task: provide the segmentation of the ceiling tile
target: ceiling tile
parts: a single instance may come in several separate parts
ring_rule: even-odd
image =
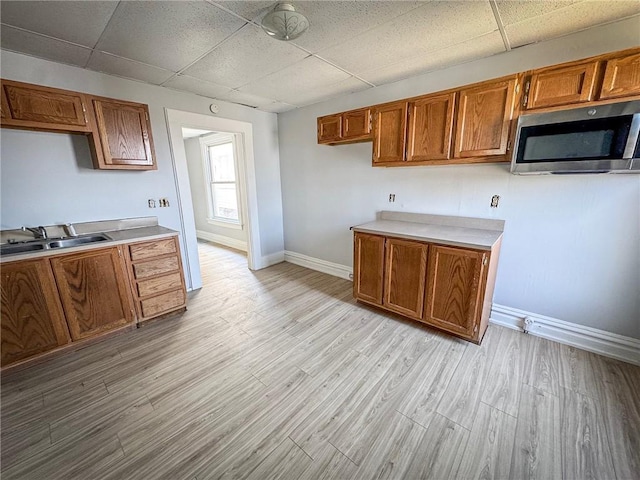
[[[420,8],[416,9],[389,22],[355,37],[339,45],[320,52],[320,56],[351,72],[358,74],[364,71],[370,71],[376,66],[380,68],[407,58],[462,42],[497,30],[497,24],[489,3],[484,1],[461,2],[433,1]]]
[[[598,25],[635,15],[640,14],[640,1],[617,1],[615,2],[590,2],[578,3],[565,8],[560,12],[552,12],[511,25],[505,27],[506,34],[512,47],[516,47],[557,37]],[[638,30],[640,33],[640,16],[638,22]]]
[[[503,25],[508,25],[522,21],[533,17],[540,16],[571,5],[571,4],[580,2],[584,0],[561,0],[563,1],[547,0],[543,1],[537,0],[521,0],[517,1],[509,0],[497,0],[496,3]]]
[[[176,71],[188,65],[244,25],[243,21],[205,2],[183,1],[141,2],[133,1],[120,3],[97,46],[99,50],[170,70]]]
[[[273,0],[271,1],[254,1],[241,0],[237,1],[219,1],[211,2],[215,5],[219,5],[224,8],[230,10],[248,20],[255,21],[256,23],[260,23],[261,19],[268,11],[273,9],[277,2]]]
[[[261,108],[261,110],[273,113],[281,113],[295,109],[297,106],[281,102],[274,102]]]
[[[183,72],[187,75],[231,87],[236,88],[288,66],[301,60],[309,55],[290,43],[279,41],[269,37],[261,28],[250,25],[246,25],[241,31]]]
[[[400,79],[422,74],[431,71],[500,53],[505,51],[505,45],[499,32],[494,32],[450,47],[405,59],[397,63],[392,64],[360,74],[362,78],[377,85],[393,82]]]
[[[258,108],[261,108],[274,102],[274,98],[266,98],[244,92],[234,90],[226,94],[219,96],[219,99],[228,101],[232,103],[236,103]]]
[[[87,66],[89,69],[105,73],[134,79],[158,85],[170,78],[175,73],[170,71],[147,65],[127,59],[100,52],[94,51]]]
[[[179,75],[166,82],[163,86],[193,93],[207,97],[214,98],[227,94],[232,90],[229,88],[211,83],[205,81],[182,75]]]
[[[117,1],[11,1],[3,0],[0,4],[0,15],[3,23],[33,31],[93,48],[98,40],[118,4]]]
[[[90,49],[82,47],[69,43],[3,25],[0,31],[0,44],[3,49],[9,50],[50,60],[61,63],[69,64],[84,67],[89,59],[91,53]]]
[[[348,79],[350,75],[338,69],[315,57],[309,57],[284,69],[241,87],[239,90],[245,92],[269,98],[273,98],[286,103],[297,104],[290,100],[290,96],[303,94],[317,88],[333,84]]]
[[[321,85],[299,92],[287,92],[285,99],[286,102],[300,106],[310,105],[327,99],[372,88],[371,86],[355,77],[351,77],[336,83]]]
[[[303,35],[293,42],[314,53],[340,43],[370,29],[390,21],[397,17],[421,6],[425,2],[411,1],[324,1],[320,2],[301,2],[298,10],[310,19],[310,27]]]

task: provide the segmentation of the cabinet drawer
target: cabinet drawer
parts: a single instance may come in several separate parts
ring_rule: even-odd
[[[183,290],[176,290],[141,301],[141,306],[143,317],[151,317],[184,305],[185,301],[185,295]]]
[[[137,292],[139,297],[144,297],[160,293],[169,290],[171,290],[182,287],[182,281],[180,273],[176,272],[165,276],[157,277],[152,279],[139,281],[137,285]]]
[[[179,262],[178,257],[174,256],[169,257],[138,263],[133,265],[134,275],[136,279],[142,279],[165,273],[176,271],[179,269]]]
[[[176,243],[174,238],[165,239],[141,244],[131,245],[130,247],[130,256],[132,261],[160,256],[165,254],[176,253]]]

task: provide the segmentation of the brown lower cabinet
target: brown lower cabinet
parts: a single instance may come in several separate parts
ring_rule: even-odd
[[[95,248],[29,260],[19,260],[3,263],[0,276],[1,302],[1,368],[33,359],[47,353],[121,329],[134,328],[136,321],[148,320],[186,307],[186,293],[177,236],[146,242],[139,242],[111,247]]]
[[[448,246],[413,240],[408,240],[360,232],[354,232],[354,297],[358,300],[422,322],[479,344],[486,330],[490,313],[500,245],[500,240],[489,250],[485,250]]]

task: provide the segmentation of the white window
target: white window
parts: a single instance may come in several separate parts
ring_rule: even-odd
[[[208,197],[208,219],[210,223],[236,228],[242,228],[242,215],[239,198],[238,170],[235,139],[233,135],[225,134],[214,134],[206,137],[201,137],[201,142],[205,181]]]

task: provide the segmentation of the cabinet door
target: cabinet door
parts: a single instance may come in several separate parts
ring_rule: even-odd
[[[616,98],[634,95],[640,95],[640,53],[635,54],[609,60],[606,63],[603,85],[601,90],[600,99]]]
[[[9,124],[19,125],[27,128],[34,128],[73,131],[88,131],[83,95],[79,93],[39,86],[3,80],[2,87],[6,102],[7,112],[3,115],[12,120]]]
[[[107,168],[155,169],[154,155],[148,113],[146,105],[103,99],[93,99],[93,105],[95,113],[101,155],[98,159],[98,168]]]
[[[353,283],[354,297],[363,301],[380,305],[382,304],[383,290],[384,258],[384,247],[385,241],[384,237],[356,232],[354,235],[354,279]]]
[[[482,306],[479,299],[480,290],[480,283],[483,276],[485,253],[467,249],[432,245],[429,254],[429,260],[425,315],[425,321],[443,329],[470,339],[476,335]]]
[[[343,119],[343,140],[352,139],[370,136],[371,130],[371,120],[370,109],[363,109],[346,112],[342,115]]]
[[[342,114],[337,114],[317,118],[317,129],[318,143],[329,143],[341,140],[342,138]]]
[[[403,101],[376,107],[374,114],[374,127],[373,164],[403,162],[405,158],[406,130],[407,102]]]
[[[543,69],[534,72],[530,82],[527,104],[526,109],[531,109],[572,104],[590,101],[594,99],[596,75],[598,62],[590,62],[583,64],[567,67]]]
[[[450,94],[430,96],[409,103],[408,149],[407,161],[422,161],[446,159],[450,159],[453,121],[453,109],[455,101],[455,93]]]
[[[506,154],[509,129],[515,101],[514,94],[516,81],[515,77],[511,79],[486,83],[470,88],[461,90],[457,116],[455,157],[479,157]]]
[[[384,289],[384,304],[386,308],[416,319],[422,319],[425,291],[428,245],[420,242],[388,238],[386,242],[385,284]]]
[[[90,337],[128,324],[134,321],[129,289],[123,262],[117,247],[66,255],[52,258],[51,262],[71,336],[74,341]]]
[[[61,305],[58,300],[58,294],[48,259],[3,263],[1,277],[1,363],[2,367],[12,363],[53,349],[70,342],[70,338]]]

